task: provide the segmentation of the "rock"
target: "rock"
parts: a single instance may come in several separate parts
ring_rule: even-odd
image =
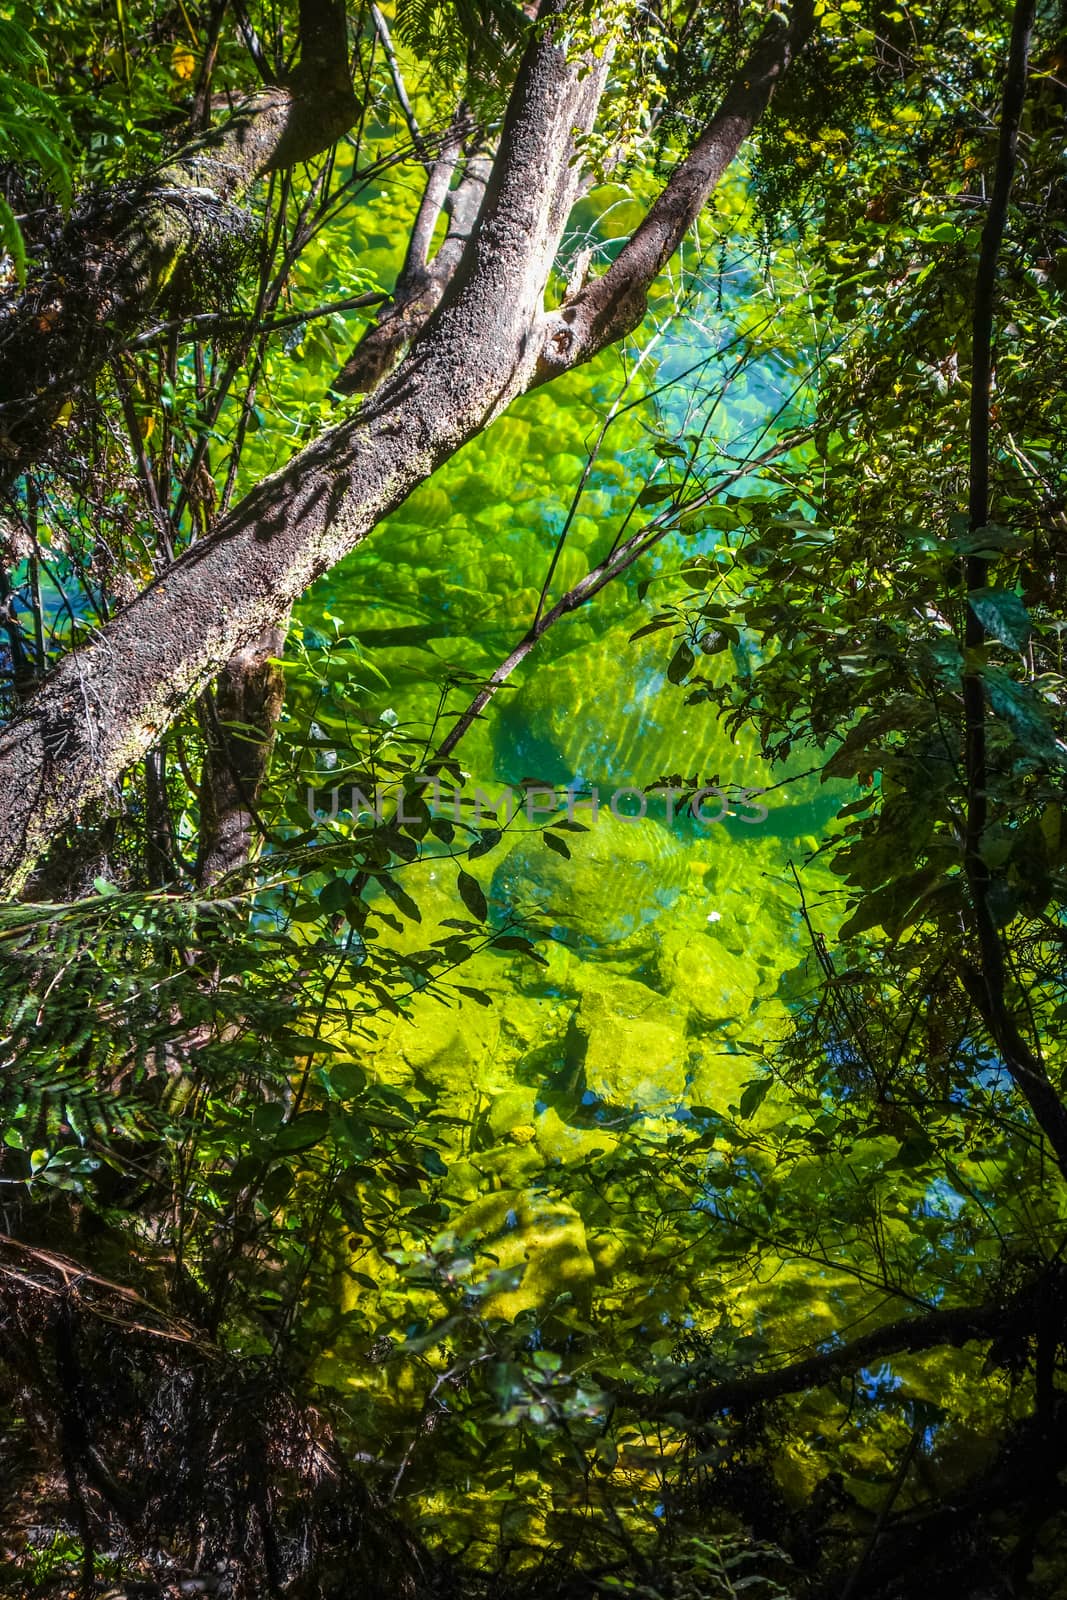
[[[455,1086],[457,1082],[468,1085],[482,1084],[486,1069],[495,1059],[500,1028],[496,1008],[486,1009],[467,1001],[449,1008],[431,1000],[424,1000],[413,1009],[413,1026],[399,1024],[394,1033],[394,1041],[407,1063],[436,1085],[443,1087]]]
[[[536,1146],[543,1160],[551,1164],[565,1164],[587,1155],[602,1153],[615,1147],[618,1142],[617,1134],[610,1133],[597,1127],[576,1127],[565,1121],[554,1107],[549,1107],[539,1113],[534,1123]]]
[[[559,1293],[569,1292],[582,1304],[588,1303],[595,1271],[581,1218],[571,1205],[557,1198],[525,1190],[511,1189],[487,1195],[455,1220],[456,1237],[471,1239],[483,1253],[474,1281],[484,1281],[489,1272],[522,1268],[524,1273],[515,1288],[503,1288],[485,1297],[485,1311],[489,1316],[513,1320],[521,1311],[548,1306]]]
[[[621,820],[606,812],[583,834],[565,834],[570,859],[564,858],[546,846],[539,830],[521,835],[492,877],[491,904],[498,915],[530,917],[556,938],[591,956],[610,955],[613,947],[626,942],[637,951],[651,945],[650,926],[676,900],[688,877],[687,850],[660,824],[647,819]]]
[[[686,1012],[637,981],[593,970],[585,981],[573,1026],[584,1046],[583,1066],[586,1090],[609,1105],[646,1110],[669,1109],[685,1097],[688,1051],[685,1035]]]
[[[486,1113],[489,1127],[496,1138],[502,1140],[510,1135],[520,1143],[528,1143],[534,1136],[534,1130],[536,1091],[531,1088],[516,1088],[494,1096]]]
[[[679,1007],[688,1011],[691,1031],[723,1030],[732,1033],[744,1024],[757,998],[759,974],[743,955],[735,953],[717,934],[717,924],[711,924],[706,931],[673,928],[665,933],[658,946],[656,968],[659,988]]]

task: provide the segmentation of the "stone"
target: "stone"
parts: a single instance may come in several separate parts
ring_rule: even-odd
[[[568,1203],[556,1197],[527,1190],[501,1190],[481,1199],[455,1220],[456,1237],[471,1240],[483,1253],[473,1282],[483,1281],[491,1271],[522,1269],[522,1278],[514,1288],[503,1288],[484,1297],[485,1314],[511,1321],[524,1310],[546,1307],[561,1293],[569,1293],[582,1305],[588,1305],[595,1271],[581,1217]]]
[[[500,917],[527,917],[555,938],[592,957],[610,956],[614,947],[624,943],[635,951],[652,946],[651,926],[676,900],[688,877],[688,853],[662,824],[646,819],[622,820],[604,811],[585,834],[565,833],[570,860],[548,848],[538,829],[521,836],[493,874],[490,904]]]
[[[595,969],[586,976],[573,1026],[584,1046],[583,1065],[586,1091],[610,1105],[649,1111],[669,1109],[684,1099],[687,1075],[688,1049],[685,1034],[686,1013],[642,983]]]

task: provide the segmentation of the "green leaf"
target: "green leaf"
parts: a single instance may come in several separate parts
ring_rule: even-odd
[[[931,1138],[923,1132],[916,1132],[906,1136],[902,1141],[896,1154],[886,1165],[886,1170],[910,1170],[925,1165],[935,1155],[935,1146]]]
[[[556,834],[545,831],[543,837],[545,844],[556,853],[566,859],[571,859],[571,852],[565,841]]]
[[[837,813],[839,819],[859,814],[869,809],[875,802],[878,797],[877,790],[872,792],[842,806]]]
[[[667,484],[652,484],[643,489],[638,497],[637,504],[643,508],[661,503],[674,497],[677,491],[673,485]]]
[[[491,998],[483,990],[473,987],[457,983],[456,987],[458,992],[464,995],[483,1007],[490,1007],[492,1003]]]
[[[0,195],[0,243],[5,251],[11,258],[15,271],[17,282],[20,288],[25,284],[26,272],[26,250],[22,232],[15,215],[4,198]]]
[[[475,878],[464,870],[460,869],[457,876],[457,887],[464,904],[473,917],[479,922],[484,922],[489,911],[485,895],[480,885]]]
[[[543,966],[548,966],[547,961],[535,950],[530,941],[519,935],[497,935],[492,941],[493,946],[498,949],[515,951],[523,954]]]
[[[1025,750],[1037,757],[1063,765],[1066,752],[1055,734],[1048,709],[1031,689],[1017,682],[1001,669],[993,667],[983,667],[982,676],[992,708],[1010,727]]]
[[[972,531],[965,526],[955,533],[950,542],[951,549],[961,555],[995,555],[1024,547],[1026,543],[1025,537],[1016,530],[994,523]],[[966,523],[966,516],[961,519]]]
[[[330,1119],[327,1111],[315,1110],[300,1114],[287,1124],[280,1128],[274,1139],[274,1147],[276,1151],[293,1152],[307,1150],[322,1141],[329,1131]]]
[[[681,684],[692,670],[695,663],[695,656],[688,643],[682,642],[677,648],[667,668],[667,678],[673,684],[677,685]]]
[[[342,1062],[330,1068],[328,1076],[331,1090],[341,1099],[349,1099],[358,1095],[367,1087],[367,1073],[355,1062]]]
[[[397,1132],[410,1128],[411,1120],[397,1112],[384,1107],[361,1107],[360,1114],[362,1121],[371,1127],[384,1131]]]
[[[500,841],[503,835],[500,828],[487,828],[482,831],[479,838],[468,849],[468,858],[473,860],[490,852]]]
[[[343,911],[352,897],[352,887],[344,877],[337,877],[330,880],[318,893],[318,903],[324,914],[335,914]]]
[[[1030,616],[1018,596],[1012,591],[999,588],[984,588],[970,592],[969,606],[986,630],[1010,648],[1018,652],[1023,651],[1031,638],[1032,626]]]
[[[745,1085],[739,1103],[739,1111],[742,1119],[747,1119],[753,1116],[760,1107],[773,1085],[773,1078],[769,1075],[748,1081]]]
[[[266,1175],[259,1194],[260,1201],[268,1209],[273,1209],[281,1205],[293,1189],[295,1180],[292,1170],[286,1164],[278,1164]]]
[[[629,637],[629,642],[635,642],[641,638],[674,625],[675,619],[672,615],[662,615],[634,631]]]
[[[416,903],[399,885],[391,874],[385,873],[377,873],[377,878],[384,892],[403,914],[411,920],[418,922],[422,920],[421,913]]]

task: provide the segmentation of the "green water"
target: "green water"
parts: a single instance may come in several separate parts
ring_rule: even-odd
[[[771,771],[750,732],[728,739],[708,706],[686,706],[684,691],[666,680],[671,634],[629,642],[653,608],[637,599],[637,584],[693,550],[669,542],[546,635],[456,751],[467,775],[465,790],[496,796],[527,777],[581,794],[573,814],[589,831],[567,835],[570,860],[550,850],[536,825],[519,816],[495,850],[466,866],[483,882],[494,918],[522,917],[538,928],[550,964],[546,975],[514,962],[502,994],[503,957],[481,956],[463,976],[501,999],[490,1013],[468,1001],[446,1014],[427,1000],[417,1026],[382,1027],[378,1067],[390,1076],[423,1073],[466,1116],[474,1102],[504,1096],[509,1109],[489,1121],[506,1138],[512,1114],[545,1159],[565,1155],[569,1129],[580,1144],[596,1121],[616,1125],[622,1112],[685,1114],[686,1105],[725,1102],[753,1071],[750,1052],[784,1026],[778,981],[804,954],[803,928],[788,863],[802,863],[836,804],[803,775],[810,761]],[[398,728],[433,742],[451,724],[440,716],[442,686],[451,670],[488,676],[528,626],[600,420],[618,395],[624,367],[615,354],[522,402],[422,488],[308,599],[303,611],[310,624],[325,611],[360,641],[385,682],[365,699],[363,714],[396,717]],[[773,359],[753,367],[722,402],[714,364],[663,389],[731,333],[710,311],[678,341],[663,340],[628,398],[649,396],[617,417],[586,485],[554,573],[550,601],[604,555],[647,478],[663,471],[655,441],[705,428],[705,454],[764,428],[790,386]],[[739,808],[718,823],[698,821],[684,808],[669,822],[663,800],[650,800],[643,818],[636,792],[609,806],[616,790],[641,790],[668,773],[757,790],[778,784],[793,771],[796,779],[768,795],[766,816]],[[428,944],[435,919],[456,915],[454,875],[440,860],[426,859],[404,878],[424,913],[416,943]],[[744,670],[743,650],[709,659],[712,672]],[[471,689],[450,692],[445,709],[462,710]]]
[[[803,753],[772,771],[750,732],[728,737],[708,705],[691,705],[665,674],[674,647],[670,632],[629,640],[650,617],[667,574],[695,545],[669,542],[545,636],[457,747],[466,793],[519,794],[524,778],[577,794],[573,815],[587,830],[564,834],[569,859],[546,845],[540,824],[519,814],[491,851],[460,864],[480,882],[496,925],[523,918],[547,964],[495,949],[477,955],[458,976],[487,999],[417,995],[407,1016],[377,1016],[350,1048],[365,1069],[456,1128],[444,1187],[453,1234],[474,1240],[497,1270],[522,1266],[521,1282],[491,1295],[485,1314],[507,1319],[568,1299],[576,1313],[592,1305],[664,1327],[685,1313],[685,1276],[654,1290],[637,1275],[621,1290],[630,1244],[598,1222],[567,1175],[587,1161],[625,1158],[637,1139],[656,1143],[707,1108],[727,1112],[788,1028],[787,979],[810,949],[791,866],[804,867],[838,801],[819,790]],[[367,673],[357,715],[422,740],[429,753],[472,695],[470,682],[448,687],[454,673],[488,677],[528,628],[593,441],[624,376],[618,354],[522,402],[422,488],[306,600],[304,625],[355,636],[382,682]],[[706,428],[703,460],[759,436],[792,384],[772,353],[722,399],[708,367],[662,394],[650,393],[729,335],[709,311],[677,344],[663,339],[628,398],[647,397],[618,416],[576,508],[553,577],[549,604],[606,554],[645,483],[664,474],[656,443]],[[379,1418],[422,1380],[403,1362],[376,1376],[360,1353],[374,1330],[373,1297],[338,1247],[341,1324],[317,1367],[322,1380],[360,1393]],[[436,841],[402,878],[422,917],[381,935],[400,951],[426,951],[463,914],[449,848]],[[771,792],[764,817],[737,804],[721,822],[701,822],[636,793],[670,774]],[[518,1495],[530,1540],[544,1537],[536,1473]],[[457,1509],[427,1488],[419,1514],[447,1537]],[[745,671],[746,648],[707,658],[706,675]],[[353,706],[324,704],[320,720],[327,732],[353,715]],[[390,1267],[362,1261],[388,1302]],[[656,578],[651,597],[638,598],[639,582]]]

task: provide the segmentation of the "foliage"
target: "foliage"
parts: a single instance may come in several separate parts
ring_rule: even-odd
[[[0,1371],[0,1427],[11,1455],[9,1580],[39,1594],[75,1579],[163,1584],[223,1563],[234,1592],[348,1593],[354,1548],[383,1593],[681,1597],[921,1594],[933,1583],[1053,1596],[1062,1577],[1063,1180],[1045,1140],[1053,1114],[1014,1068],[991,1002],[968,843],[967,678],[983,685],[989,768],[981,848],[1010,1016],[1059,1097],[1063,985],[1062,416],[1064,227],[1054,29],[1043,23],[999,285],[992,522],[975,529],[966,514],[971,305],[1007,18],[997,6],[870,14],[852,0],[821,12],[819,43],[761,139],[756,177],[724,186],[627,349],[526,398],[408,499],[357,556],[307,594],[288,635],[279,726],[224,728],[236,742],[275,741],[245,861],[213,887],[196,880],[219,698],[203,694],[100,814],[57,843],[30,900],[0,912],[1,1307],[10,1343]],[[247,202],[254,226],[224,295],[210,283],[134,336],[64,421],[62,443],[15,487],[5,511],[6,707],[311,436],[332,412],[329,383],[402,258],[419,191],[372,18],[350,17],[364,122],[306,170],[269,179]],[[144,25],[71,6],[48,18],[47,104],[69,120],[88,185],[152,160],[202,89],[247,85],[249,28],[276,69],[292,54],[295,17],[257,13],[244,30],[163,6]],[[601,130],[630,142],[575,211],[559,265],[612,259],[682,137],[766,12],[665,12],[624,42]],[[506,72],[520,29],[511,11],[402,7],[395,30],[417,127],[440,122],[442,62]],[[564,614],[487,707],[475,698],[517,641],[635,535],[634,556],[580,615]],[[719,795],[722,820],[702,826],[687,808],[697,791]],[[626,805],[594,813],[593,786],[628,789]],[[28,1532],[27,1496],[43,1485],[42,1542]],[[993,580],[971,592],[965,563],[978,552]]]
[[[513,0],[399,0],[396,10],[397,35],[416,57],[431,63],[445,85],[453,86],[457,79],[469,78],[474,92],[484,92],[498,79],[506,58],[522,44],[527,19]]]
[[[0,97],[0,162],[10,176],[17,168],[23,185],[34,170],[57,200],[68,207],[71,196],[69,145],[70,129],[54,99],[33,80],[47,59],[26,28],[27,16],[21,9],[0,15],[0,70],[4,74]],[[9,195],[0,195],[0,244],[12,263],[19,284],[25,280],[26,254],[22,231]],[[32,193],[28,186],[21,193]]]

